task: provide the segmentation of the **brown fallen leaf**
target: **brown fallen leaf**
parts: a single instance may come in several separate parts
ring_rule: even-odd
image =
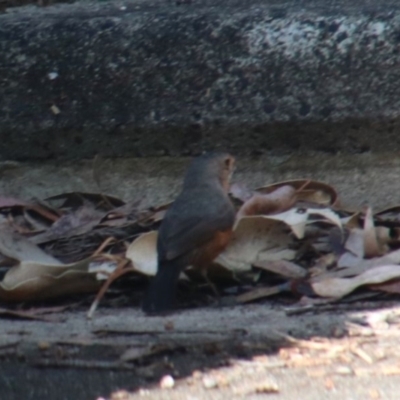
[[[317,259],[315,263],[308,271],[311,276],[314,277],[321,276],[319,275],[324,274],[335,265],[337,261],[337,257],[332,253],[328,253],[328,254],[322,256]]]
[[[311,285],[316,294],[322,297],[340,298],[350,293],[357,288],[363,285],[378,284],[392,280],[400,277],[400,265],[387,265],[373,268],[352,278],[329,278],[315,282],[312,282]]]
[[[324,279],[329,278],[343,278],[356,276],[368,271],[373,268],[386,265],[396,264],[400,264],[400,250],[396,250],[381,257],[372,258],[367,260],[358,258],[354,259],[350,262],[346,263],[344,261],[342,265],[338,264],[342,269],[337,270],[329,271],[321,277]]]
[[[37,235],[31,238],[32,241],[37,244],[41,244],[58,239],[83,234],[91,230],[100,223],[106,212],[99,211],[88,207],[83,206],[74,211],[66,214],[61,217],[45,232]]]
[[[10,208],[18,206],[19,207],[23,207],[27,205],[28,203],[26,201],[11,197],[8,197],[0,196],[0,209],[3,208]]]
[[[157,255],[157,243],[158,231],[151,231],[141,235],[130,244],[126,252],[126,258],[132,262],[133,268],[136,271],[142,273],[146,275],[154,276],[156,274],[158,266]]]
[[[244,184],[239,183],[235,183],[231,185],[229,193],[235,199],[239,200],[244,203],[245,202],[253,196],[253,191],[252,191]]]
[[[146,345],[142,346],[132,347],[128,349],[119,357],[122,362],[128,362],[135,361],[151,356],[173,350],[178,348],[180,345],[168,344],[160,344],[158,345],[152,345],[148,346]]]
[[[234,229],[233,236],[226,249],[219,255],[215,261],[218,264],[234,272],[243,272],[251,270],[252,264],[257,261],[284,259],[293,259],[295,255],[295,251],[288,248],[288,246],[292,241],[287,227],[281,221],[271,220],[266,217],[260,216],[254,216],[252,217],[244,217],[238,220]]]
[[[280,293],[290,290],[290,285],[285,283],[271,287],[265,287],[257,288],[245,293],[240,295],[235,298],[238,303],[247,303],[256,300],[274,295]]]
[[[34,300],[58,297],[68,294],[85,293],[95,292],[100,287],[101,283],[98,277],[98,269],[91,270],[91,258],[73,264],[55,265],[42,264],[35,262],[23,261],[8,270],[0,284],[0,298],[7,301],[15,301]]]
[[[396,279],[391,281],[379,284],[373,285],[369,285],[369,288],[372,290],[380,291],[388,293],[395,293],[399,294],[400,292],[400,279]]]
[[[397,206],[392,206],[381,210],[377,212],[374,214],[374,218],[378,219],[380,221],[400,222],[400,205],[395,205]]]
[[[354,229],[350,229],[348,237],[345,243],[345,248],[349,251],[355,256],[360,259],[364,258],[365,245],[364,242],[364,234],[363,230],[355,228]]]
[[[14,310],[7,309],[3,308],[0,308],[0,316],[17,317],[17,318],[33,320],[37,320],[45,322],[61,322],[61,321],[58,317],[58,319],[50,317],[35,314],[28,311]]]
[[[47,198],[44,200],[52,206],[59,208],[74,209],[84,206],[86,202],[91,203],[95,208],[100,210],[109,211],[110,209],[122,206],[126,203],[121,200],[113,196],[96,193],[76,192],[69,192]]]
[[[297,191],[297,196],[298,200],[329,206],[338,206],[339,202],[338,196],[336,190],[331,186],[322,182],[305,179],[299,179],[295,180],[292,180],[275,183],[274,184],[258,188],[256,191],[262,193],[270,193],[280,187],[288,185],[294,187]]]
[[[16,208],[23,209],[32,210],[39,214],[43,217],[53,222],[57,220],[59,216],[58,214],[40,204],[36,204],[35,202],[30,202],[10,197],[4,197],[0,196],[0,210],[5,209],[12,209]]]
[[[28,239],[14,232],[5,224],[0,224],[0,253],[10,258],[20,261],[29,261],[46,264],[55,265],[63,265],[60,261],[46,253]]]
[[[373,215],[371,207],[368,207],[365,215],[364,224],[364,253],[366,258],[370,258],[377,257],[384,254],[384,250],[378,241],[376,233]]]
[[[297,199],[296,190],[292,187],[287,185],[278,188],[272,192],[263,194],[261,193],[256,193],[242,205],[237,214],[237,218],[240,218],[244,216],[259,215],[268,215],[276,213],[284,212],[294,205]]]
[[[284,277],[294,279],[298,279],[306,277],[307,271],[302,267],[292,262],[285,260],[278,260],[274,261],[257,261],[253,263],[253,266],[256,267],[273,272]]]
[[[328,208],[296,208],[296,207],[284,212],[266,217],[265,218],[281,221],[290,227],[292,231],[298,239],[303,239],[305,235],[306,227],[309,224],[314,224],[320,222],[326,222],[335,225],[341,229],[343,228],[340,218],[336,212]],[[318,217],[321,219],[316,219]]]

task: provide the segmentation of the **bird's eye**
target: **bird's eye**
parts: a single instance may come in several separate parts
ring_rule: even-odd
[[[226,158],[224,162],[225,166],[225,167],[229,168],[231,165],[231,160],[230,158]]]

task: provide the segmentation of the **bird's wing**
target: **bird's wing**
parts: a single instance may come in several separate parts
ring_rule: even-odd
[[[172,212],[168,215],[166,215],[167,219],[160,230],[160,240],[158,244],[159,257],[169,260],[173,259],[188,253],[196,249],[211,240],[217,231],[225,231],[231,228],[234,222],[235,214],[231,204],[224,202],[220,204],[212,213],[206,213],[200,208],[187,215]]]

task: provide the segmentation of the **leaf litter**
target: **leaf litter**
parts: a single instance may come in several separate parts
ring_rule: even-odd
[[[251,190],[244,184],[233,184],[230,193],[237,210],[237,215],[232,239],[226,248],[208,269],[208,275],[222,294],[235,293],[235,303],[246,303],[284,292],[292,293],[293,302],[299,297],[336,302],[357,290],[363,292],[399,294],[400,290],[400,205],[375,213],[371,207],[350,211],[340,207],[339,197],[335,189],[326,183],[304,179],[281,182]],[[145,208],[141,201],[125,202],[115,197],[102,194],[74,192],[57,195],[43,200],[26,201],[8,197],[0,197],[0,254],[3,274],[0,283],[0,298],[5,302],[29,302],[85,293],[98,294],[87,315],[92,317],[101,299],[115,280],[123,281],[133,276],[132,286],[124,289],[143,293],[148,279],[157,272],[157,230],[169,204]],[[189,268],[181,277],[184,284],[201,287],[205,282]],[[13,316],[37,318],[27,311],[17,311]],[[3,309],[0,314],[8,315]]]

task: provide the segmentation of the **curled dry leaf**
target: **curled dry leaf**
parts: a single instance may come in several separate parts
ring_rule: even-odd
[[[372,210],[369,206],[365,215],[364,224],[364,252],[366,258],[371,258],[376,257],[381,255],[385,252],[383,247],[378,241],[377,235],[376,233]]]
[[[335,265],[337,258],[334,253],[329,253],[322,256],[318,259],[317,258],[316,262],[313,267],[312,267],[308,270],[309,274],[313,277],[316,277],[327,272],[329,268],[331,268]]]
[[[244,203],[237,213],[237,218],[240,218],[244,216],[259,215],[266,215],[283,212],[287,210],[294,205],[297,199],[296,194],[296,190],[291,186],[287,185],[280,187],[270,193],[256,193]]]
[[[360,219],[360,213],[358,212],[351,212],[349,216],[343,217],[341,218],[342,224],[345,227],[349,229],[356,229],[361,228]]]
[[[63,265],[60,261],[47,254],[32,242],[13,231],[7,226],[4,224],[0,224],[0,253],[10,258],[20,261],[29,261],[41,264],[58,265]]]
[[[98,225],[106,213],[89,207],[83,206],[75,210],[60,217],[46,232],[33,236],[31,240],[35,243],[39,244],[66,237],[70,237],[76,235],[80,235],[90,231],[97,225]]]
[[[35,262],[23,261],[9,270],[0,284],[0,298],[9,301],[21,301],[42,299],[62,296],[68,294],[84,293],[93,292],[99,289],[100,283],[96,276],[98,272],[89,273],[89,268],[91,259],[87,259],[73,264],[59,265],[46,265]]]
[[[381,257],[377,257],[372,259],[348,258],[347,263],[343,261],[343,265],[336,267],[340,269],[330,271],[323,275],[321,279],[332,278],[341,278],[352,277],[363,273],[373,268],[386,265],[396,264],[400,264],[400,250],[396,250]],[[352,254],[348,252],[346,254],[351,256]]]
[[[350,230],[348,237],[345,243],[345,249],[352,253],[352,254],[358,258],[362,259],[364,256],[365,247],[364,244],[364,234],[363,230],[354,228]]]
[[[292,231],[298,239],[304,238],[306,225],[312,223],[319,222],[320,220],[309,220],[310,217],[317,216],[322,217],[322,220],[333,224],[337,226],[342,229],[341,221],[337,213],[328,208],[324,209],[302,208],[293,208],[289,210],[280,214],[268,216],[268,218],[284,222],[284,223],[290,227]]]
[[[75,209],[84,205],[90,203],[97,209],[99,209],[107,211],[116,207],[119,207],[125,204],[123,201],[118,198],[108,195],[95,193],[77,192],[71,192],[69,193],[65,193],[47,198],[44,200],[51,205],[55,204],[56,207],[62,208],[66,208]]]
[[[253,217],[242,217],[236,224],[232,239],[223,253],[221,253],[217,258],[215,262],[234,272],[242,272],[250,270],[253,263],[257,261],[278,260],[284,257],[288,259],[294,259],[295,253],[293,250],[287,249],[292,240],[285,225],[280,221],[271,220],[266,217],[260,216]]]
[[[285,260],[278,260],[274,261],[257,261],[252,264],[256,267],[272,272],[287,278],[294,279],[298,279],[303,278],[307,276],[307,271],[302,267],[292,262]]]
[[[261,193],[270,193],[283,186],[291,186],[295,188],[297,192],[297,199],[302,201],[316,203],[327,206],[337,206],[339,203],[338,195],[335,189],[331,186],[323,182],[304,179],[300,179],[296,180],[292,180],[280,182],[259,188],[255,190]]]
[[[374,216],[377,219],[381,221],[400,222],[400,206],[391,206],[393,207],[386,208],[380,211],[375,213]]]
[[[379,284],[368,286],[373,290],[380,291],[388,293],[394,293],[399,294],[400,292],[400,279],[396,279],[391,281]]]
[[[246,185],[239,183],[235,183],[231,185],[229,193],[235,199],[237,199],[244,203],[245,202],[253,196],[253,191],[250,190]]]
[[[157,243],[158,231],[151,231],[141,235],[130,244],[126,252],[126,258],[132,261],[134,270],[144,274],[152,276],[156,274],[157,270]]]
[[[352,278],[329,278],[311,283],[312,288],[316,294],[322,297],[336,298],[340,298],[347,295],[357,288],[363,285],[380,284],[400,277],[400,265],[383,265],[385,266],[375,267]]]
[[[22,207],[28,205],[28,202],[18,199],[17,198],[0,196],[0,209],[3,208]]]
[[[248,292],[242,294],[236,297],[236,301],[239,303],[245,303],[267,297],[287,291],[290,291],[290,284],[286,283],[270,287],[262,287],[254,289]]]

